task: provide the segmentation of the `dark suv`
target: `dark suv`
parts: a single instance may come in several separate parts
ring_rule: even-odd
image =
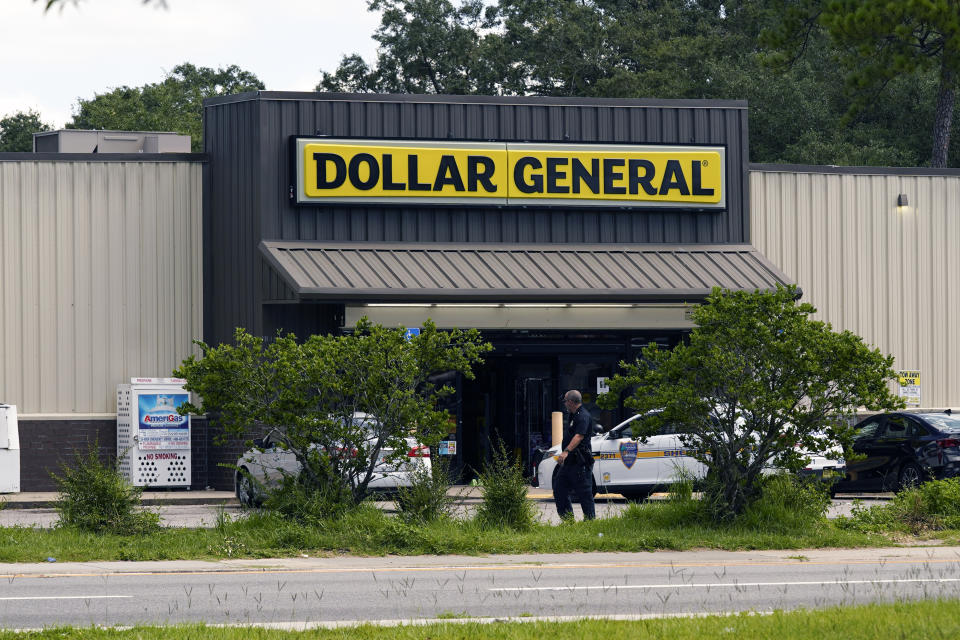
[[[895,491],[932,479],[960,476],[960,415],[954,415],[948,410],[941,413],[909,413],[901,412],[876,415],[860,422],[857,426],[858,431],[852,447],[853,452],[863,457],[857,460],[846,462],[846,476],[833,487],[837,491]]]

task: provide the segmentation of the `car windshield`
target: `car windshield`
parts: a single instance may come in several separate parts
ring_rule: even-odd
[[[674,423],[669,423],[661,426],[658,430],[658,435],[673,435],[689,433],[690,429],[685,427],[685,425]]]
[[[925,414],[922,419],[942,432],[960,432],[960,416],[954,416],[946,414]]]
[[[613,430],[611,433],[614,438],[627,438],[631,439],[634,437],[632,429],[630,425],[617,429]]]

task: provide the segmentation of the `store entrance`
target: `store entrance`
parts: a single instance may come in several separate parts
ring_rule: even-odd
[[[674,344],[681,334],[665,337],[610,332],[606,333],[575,334],[543,332],[484,332],[484,337],[494,345],[494,351],[485,358],[485,363],[475,369],[475,380],[462,380],[460,399],[461,428],[459,434],[461,481],[471,480],[490,458],[493,448],[501,442],[508,453],[521,463],[525,475],[532,475],[533,454],[537,448],[552,445],[552,412],[564,410],[561,396],[566,390],[577,389],[582,393],[584,405],[605,431],[625,419],[627,413],[622,407],[611,410],[601,409],[596,402],[598,393],[605,388],[605,380],[619,371],[619,362],[633,360],[642,346],[653,340]]]

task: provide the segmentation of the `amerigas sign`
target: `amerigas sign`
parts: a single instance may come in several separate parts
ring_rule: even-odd
[[[699,209],[725,209],[725,147],[719,147],[453,142],[316,138],[295,138],[295,156],[298,203],[415,203],[473,205],[538,205],[668,207]]]

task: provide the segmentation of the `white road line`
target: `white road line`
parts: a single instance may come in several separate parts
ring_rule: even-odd
[[[83,596],[30,596],[8,597],[0,597],[0,601],[14,601],[37,600],[82,600],[105,599],[124,599],[135,597],[131,595],[85,595]]]
[[[489,588],[488,591],[500,592],[549,591],[623,590],[690,588],[732,588],[774,586],[809,586],[813,585],[826,586],[861,585],[927,583],[955,583],[960,582],[960,577],[929,579],[889,579],[818,581],[712,583],[680,583],[633,585],[620,585],[616,584],[583,586],[535,587]]]

